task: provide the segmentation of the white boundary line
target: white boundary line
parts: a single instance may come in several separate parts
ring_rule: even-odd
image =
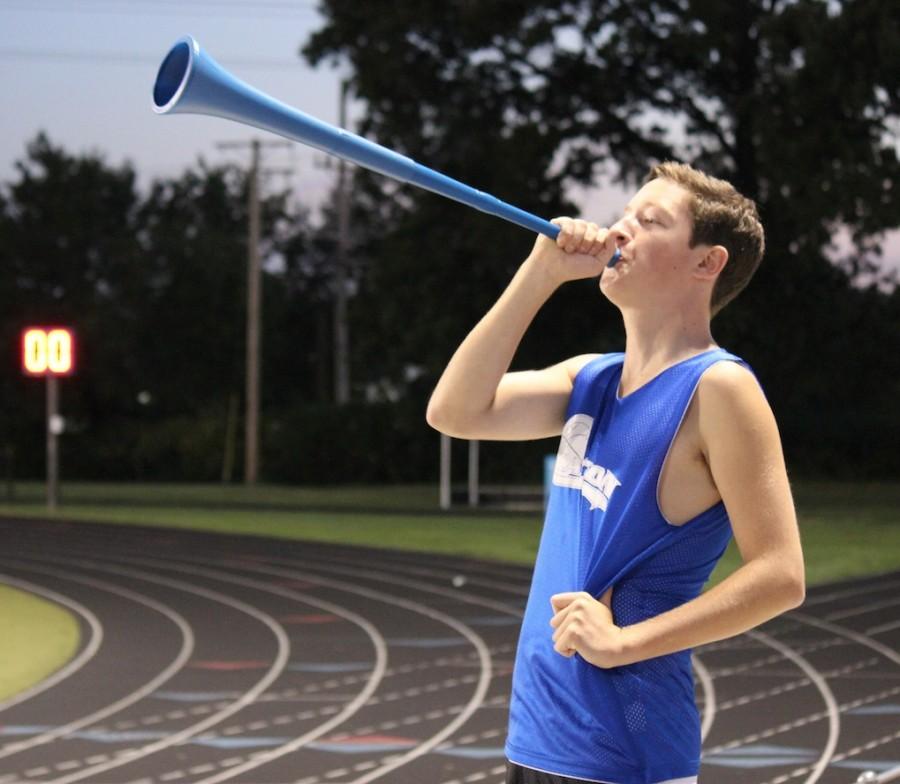
[[[244,562],[241,567],[258,573],[304,580],[398,606],[427,616],[454,629],[471,643],[478,653],[480,665],[479,679],[472,697],[457,717],[438,732],[409,751],[397,757],[390,762],[354,780],[352,784],[367,784],[404,765],[428,753],[450,736],[471,717],[484,701],[492,676],[492,665],[490,652],[484,640],[471,628],[448,615],[422,604],[387,594],[383,592],[350,584],[346,582],[311,574],[304,568],[283,569],[264,566],[260,564],[250,565]],[[337,569],[319,564],[319,568],[337,572]],[[286,559],[276,559],[280,564]],[[212,784],[205,782],[198,782],[195,784]]]
[[[467,587],[475,585],[524,598],[528,596],[531,575],[527,574],[520,583],[494,580],[476,575],[465,574]],[[464,571],[465,564],[460,564],[459,568],[455,569],[445,565],[440,565],[436,568],[427,568],[411,566],[399,560],[385,565],[394,566],[399,566],[402,573],[411,575],[426,576],[431,575],[443,577],[449,582],[453,576],[460,574]],[[331,563],[339,563],[351,568],[358,565],[360,560],[354,560],[348,556],[330,556],[324,559]]]
[[[846,610],[837,611],[824,616],[825,620],[832,621],[870,613],[888,607],[893,607],[900,604],[900,598],[893,598],[884,600]]]
[[[883,590],[889,590],[900,587],[900,579],[896,580],[892,580],[884,581],[874,587],[870,585],[850,587],[832,592],[819,594],[813,596],[806,599],[803,606],[807,607],[864,594],[873,593]]]
[[[90,636],[84,648],[71,660],[65,665],[40,682],[0,703],[0,712],[23,702],[56,685],[82,668],[98,651],[103,639],[103,627],[98,618],[88,609],[76,601],[49,589],[5,574],[0,574],[0,582],[43,597],[65,607],[82,617],[90,630]],[[0,751],[0,757],[4,756],[3,751],[4,747]]]
[[[290,643],[281,625],[268,615],[245,603],[220,593],[195,586],[181,581],[150,574],[141,570],[119,568],[92,561],[78,561],[79,566],[128,577],[161,585],[205,598],[220,604],[225,604],[261,622],[271,630],[277,642],[277,652],[273,663],[264,676],[240,697],[225,708],[199,722],[168,736],[161,740],[138,748],[123,750],[117,760],[96,765],[52,781],[48,784],[68,784],[135,761],[161,750],[183,742],[229,717],[257,699],[286,668],[290,651]]]
[[[716,695],[713,677],[697,653],[692,652],[692,663],[704,695],[703,710],[701,728],[701,743],[706,739],[715,719],[717,708]]]
[[[143,698],[154,691],[176,674],[184,666],[194,649],[194,637],[190,626],[181,615],[168,607],[150,598],[124,588],[87,577],[71,575],[65,572],[48,567],[39,567],[28,564],[20,568],[91,586],[105,592],[109,592],[144,605],[168,618],[180,629],[182,641],[180,649],[173,661],[150,680],[124,697],[92,713],[25,741],[8,745],[0,751],[0,759],[70,734],[120,711]]]
[[[470,595],[461,591],[449,589],[418,581],[400,578],[375,570],[352,569],[348,567],[331,567],[333,571],[351,576],[361,575],[385,582],[406,586],[452,598],[469,603],[488,607],[519,618],[523,617],[523,611],[516,607],[484,598]],[[692,657],[697,675],[708,701],[705,701],[701,727],[701,739],[705,739],[712,726],[716,714],[714,679],[702,662],[696,663],[696,652]],[[267,560],[282,563],[291,563],[289,559],[271,559]]]
[[[809,678],[819,691],[822,696],[826,706],[828,717],[828,735],[826,743],[821,755],[804,784],[814,784],[823,774],[827,768],[836,748],[840,731],[840,712],[833,693],[824,677],[809,662],[790,647],[765,633],[755,630],[750,630],[747,634],[778,650],[788,659],[795,663]]]
[[[893,649],[863,634],[833,623],[813,617],[799,611],[790,611],[789,614],[802,622],[822,629],[834,635],[841,636],[859,643],[880,653],[893,662],[900,665],[900,653]]]
[[[859,588],[823,596],[815,597],[811,600],[806,604],[819,604],[825,601],[829,601],[840,598],[847,595],[853,595],[873,593],[886,589],[887,584],[871,585],[861,589]],[[890,649],[874,640],[869,638],[861,643],[882,653],[895,661],[896,653]],[[864,638],[866,635],[861,635],[846,629],[842,629],[838,633],[849,639],[853,639],[853,637]],[[803,616],[803,621],[812,622],[812,625],[818,625],[822,628],[828,628],[829,624],[825,621],[819,622],[818,619]],[[891,774],[891,779],[884,779],[880,778],[879,780],[888,780],[892,781],[896,778],[900,777],[900,769],[892,770],[881,776]],[[470,602],[473,600],[457,595],[455,598]],[[457,592],[443,591],[439,592],[449,594],[457,594]],[[800,619],[801,613],[791,613]],[[246,562],[241,562],[240,565],[246,567]],[[500,609],[498,606],[496,609]]]
[[[174,566],[171,562],[159,563],[154,560],[123,558],[124,562],[139,563],[182,573],[203,574],[220,581],[249,587],[259,591],[271,593],[333,613],[359,626],[371,639],[375,652],[374,668],[363,689],[345,706],[341,712],[302,735],[275,749],[255,755],[249,761],[194,783],[196,784],[217,784],[279,758],[308,744],[346,721],[364,707],[383,679],[387,663],[387,647],[383,635],[366,619],[342,606],[324,600],[302,595],[296,591],[246,578],[238,577],[213,569],[195,566],[188,568]]]
[[[865,630],[864,635],[869,636],[875,634],[879,634],[899,628],[900,628],[900,620],[896,620],[871,627]]]

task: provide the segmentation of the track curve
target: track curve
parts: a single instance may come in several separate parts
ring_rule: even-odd
[[[193,784],[365,784],[378,780],[399,784],[501,784],[504,780],[503,747],[515,646],[530,580],[530,569],[466,558],[161,529],[0,519],[1,567],[11,580],[65,597],[96,617],[104,636],[86,634],[79,666],[4,707],[0,729],[0,783]],[[890,777],[900,770],[900,624],[896,574],[810,590],[806,604],[751,633],[696,649],[695,664],[705,750],[701,778],[721,784],[846,784],[866,769]]]

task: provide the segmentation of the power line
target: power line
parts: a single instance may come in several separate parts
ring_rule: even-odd
[[[296,13],[300,12],[317,11],[317,4],[312,0],[296,0],[289,2],[279,2],[279,0],[261,0],[251,3],[244,0],[233,1],[225,0],[131,0],[125,4],[120,0],[81,0],[76,5],[65,0],[0,0],[0,9],[19,6],[29,10],[62,9],[73,12],[80,13],[91,6],[107,10],[126,13],[135,9],[156,9],[168,7],[179,9],[194,7],[201,8],[208,11],[212,9],[238,11],[253,16],[260,10],[273,10]]]
[[[0,59],[22,59],[115,64],[120,65],[159,65],[162,59],[157,55],[146,55],[127,52],[86,52],[54,50],[7,49],[0,49]],[[248,68],[275,69],[296,68],[304,63],[298,58],[297,60],[229,57],[221,57],[231,65]]]
[[[269,8],[289,10],[296,10],[306,8],[316,8],[316,3],[311,0],[247,0],[79,0],[79,7],[87,5],[105,5],[120,8],[124,6],[131,7],[142,5],[163,6],[167,5],[180,7],[188,5],[225,8],[230,7],[248,11],[254,11],[258,8]],[[70,5],[69,0],[30,0],[28,5],[32,6],[47,5]],[[3,0],[0,4],[13,3],[24,3],[24,0]]]
[[[0,3],[0,10],[62,13],[87,13],[123,16],[143,16],[148,14],[181,15],[185,13],[208,15],[214,12],[218,15],[246,18],[275,17],[295,17],[312,13],[318,14],[317,6],[313,2],[280,3],[273,0],[251,4],[245,3],[230,3],[223,0],[161,0],[152,3],[135,0],[125,5],[109,0],[83,0],[76,5],[55,0],[41,3],[35,2],[26,3],[21,0],[6,0]]]

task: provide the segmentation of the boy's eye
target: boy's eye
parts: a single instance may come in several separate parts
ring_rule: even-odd
[[[639,219],[641,223],[649,224],[653,223],[657,222],[655,218],[648,216],[643,216]]]

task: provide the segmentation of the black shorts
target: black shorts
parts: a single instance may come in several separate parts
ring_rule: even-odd
[[[593,782],[562,776],[536,770],[518,765],[514,763],[507,761],[506,780],[506,784],[594,784]]]

